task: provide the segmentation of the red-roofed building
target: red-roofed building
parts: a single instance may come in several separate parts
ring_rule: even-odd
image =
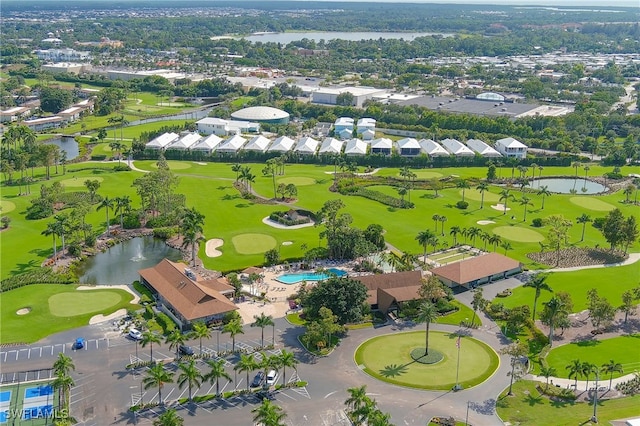
[[[431,272],[441,280],[446,285],[450,287],[461,286],[468,288],[474,288],[479,285],[502,279],[521,272],[523,266],[520,262],[505,256],[498,253],[489,253],[483,255],[452,263],[431,270]]]
[[[367,302],[371,305],[373,309],[377,309],[385,314],[391,309],[395,307],[400,308],[403,302],[420,299],[419,290],[422,284],[422,275],[420,271],[408,271],[355,277],[352,278],[364,284],[367,289]]]
[[[203,280],[192,271],[184,264],[171,262],[167,259],[164,259],[154,267],[140,270],[141,283],[145,285],[156,297],[158,308],[162,310],[175,320],[181,330],[189,330],[193,322],[200,321],[207,323],[220,320],[227,313],[238,309],[232,300],[234,293],[234,288],[224,278]]]

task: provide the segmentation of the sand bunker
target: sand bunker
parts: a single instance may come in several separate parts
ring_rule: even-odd
[[[286,241],[282,242],[282,245],[285,246],[289,246],[293,244],[293,242],[291,241]]]
[[[225,242],[221,239],[211,239],[206,242],[206,255],[211,258],[218,257],[222,255],[221,251],[217,250],[217,248],[222,246]]]
[[[489,220],[481,220],[476,222],[480,225],[486,225],[493,224],[496,222]]]
[[[127,312],[126,309],[122,308],[108,315],[99,314],[94,316],[89,320],[89,324],[92,325],[97,324],[108,321],[125,316]]]
[[[195,162],[195,164],[202,165],[204,166],[208,164],[204,162]]]
[[[504,204],[498,203],[500,204],[492,205],[491,204],[491,208],[492,208],[499,211],[503,212],[505,211]],[[510,211],[512,209],[507,207],[506,210],[506,211]]]
[[[31,308],[29,307],[25,307],[27,308],[22,308],[16,311],[16,314],[19,315],[26,315],[30,313],[31,312]]]

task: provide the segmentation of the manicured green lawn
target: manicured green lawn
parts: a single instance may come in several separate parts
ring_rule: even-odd
[[[621,364],[623,368],[623,373],[613,373],[614,378],[640,370],[640,334],[635,334],[601,340],[594,340],[568,344],[560,346],[551,350],[546,359],[548,365],[556,369],[555,377],[568,378],[568,371],[565,367],[570,364],[571,360],[577,359],[583,362],[589,362],[599,367],[611,360]],[[601,380],[609,379],[610,375],[601,375]]]
[[[503,421],[513,424],[530,425],[591,425],[590,419],[593,413],[593,405],[585,402],[553,402],[539,393],[536,388],[536,382],[526,381],[515,382],[513,389],[514,396],[506,396],[507,389],[501,395],[497,403],[497,413]],[[640,395],[602,401],[598,401],[598,424],[608,424],[613,420],[637,416],[640,403]]]
[[[461,303],[456,300],[453,300],[452,303],[459,307],[459,310],[444,316],[438,317],[437,323],[444,324],[459,325],[462,321],[469,322],[474,318],[473,310],[469,307]],[[476,315],[474,323],[481,327],[482,324],[480,318]]]
[[[412,349],[425,347],[425,332],[416,331],[405,333],[388,334],[369,339],[359,346],[354,355],[355,362],[364,372],[376,378],[393,384],[422,389],[450,390],[456,383],[456,377],[458,350],[456,346],[457,335],[439,332],[429,332],[429,347],[437,350],[444,354],[444,359],[434,364],[423,364],[415,362],[410,356]],[[489,346],[478,340],[464,336],[461,341],[459,369],[459,382],[465,389],[481,383],[493,374],[499,364],[499,357]]]
[[[136,309],[140,307],[129,302],[134,298],[131,294],[121,289],[77,290],[75,285],[35,284],[18,288],[1,294],[0,301],[0,343],[31,343],[37,341],[50,334],[87,325],[91,317],[98,314],[109,314],[121,308],[130,309]],[[25,315],[19,315],[15,312],[22,308],[31,308],[30,312]]]
[[[271,235],[250,233],[248,234],[242,234],[234,236],[232,240],[234,247],[239,254],[260,254],[276,247],[276,241]]]
[[[593,288],[597,289],[600,296],[606,297],[612,305],[617,306],[621,305],[621,296],[623,292],[638,286],[638,277],[640,277],[640,261],[630,265],[618,267],[587,269],[578,271],[562,272],[551,273],[547,279],[547,282],[554,292],[561,291],[570,293],[574,306],[574,312],[579,312],[587,308],[587,291]],[[535,289],[520,287],[512,290],[512,295],[497,300],[510,308],[523,305],[532,306],[535,294]],[[543,303],[551,299],[552,293],[543,291],[538,300],[538,312],[542,310]]]

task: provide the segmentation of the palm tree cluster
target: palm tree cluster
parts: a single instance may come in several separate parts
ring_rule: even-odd
[[[392,426],[390,414],[382,412],[377,406],[377,402],[366,395],[366,385],[347,389],[349,397],[345,402],[347,409],[347,413],[353,425],[358,426],[364,425],[375,426]]]
[[[253,422],[258,425],[265,426],[285,426],[284,419],[286,418],[286,414],[281,407],[273,403],[268,399],[264,398],[261,405],[251,410],[254,415]]]
[[[232,171],[236,172],[236,182],[244,186],[246,192],[250,194],[251,192],[251,184],[256,182],[256,175],[252,174],[250,166],[244,166],[244,168],[241,164],[237,163],[232,166]]]
[[[75,366],[71,358],[67,356],[63,353],[59,353],[57,358],[53,365],[53,371],[56,377],[52,383],[53,388],[58,390],[58,405],[61,410],[67,410],[68,413],[70,401],[70,389],[75,384],[73,379],[70,375],[71,370],[75,370]]]
[[[568,372],[568,377],[575,379],[574,387],[577,391],[577,382],[579,378],[584,377],[586,381],[585,391],[589,389],[589,379],[593,373],[598,378],[600,373],[609,375],[609,389],[611,389],[613,377],[615,373],[623,374],[623,369],[622,364],[618,363],[613,360],[603,364],[599,369],[595,364],[588,362],[582,362],[578,359],[573,359],[565,368]]]
[[[464,244],[467,244],[470,239],[470,244],[475,247],[476,239],[478,238],[484,242],[483,249],[486,251],[489,244],[493,246],[493,250],[496,251],[498,246],[504,248],[502,239],[499,235],[486,232],[477,227],[463,228],[456,225],[450,228],[449,233],[453,238],[453,246],[457,246],[459,242],[457,237],[461,235],[464,239]],[[419,232],[415,239],[423,248],[423,256],[426,256],[428,246],[433,246],[434,252],[440,242],[436,234],[430,230],[425,230]],[[444,235],[444,225],[441,233]],[[436,220],[435,216],[440,216],[438,215],[434,215],[433,219]],[[442,217],[445,222],[447,217]],[[505,251],[512,248],[510,246]]]

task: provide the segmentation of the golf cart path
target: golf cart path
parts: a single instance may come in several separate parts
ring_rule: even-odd
[[[621,262],[609,264],[592,265],[571,267],[563,268],[555,268],[542,271],[544,272],[561,272],[574,271],[586,269],[605,268],[612,267],[629,265],[637,262],[640,258],[640,253],[630,253],[627,259]]]

